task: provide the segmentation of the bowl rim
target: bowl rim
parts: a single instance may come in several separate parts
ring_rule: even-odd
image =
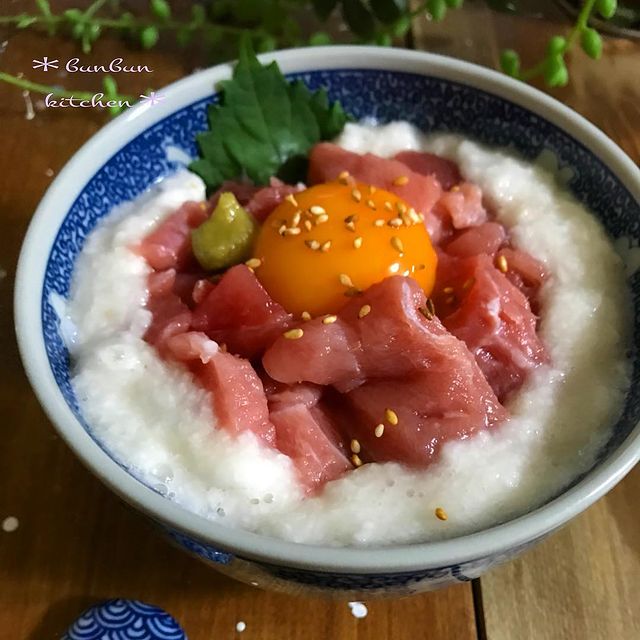
[[[41,302],[45,270],[56,233],[80,191],[101,166],[129,141],[169,115],[213,94],[216,83],[231,76],[232,63],[224,63],[181,79],[158,91],[166,99],[150,112],[147,104],[133,107],[97,132],[72,156],[42,198],[28,228],[19,257],[14,294],[15,324],[21,358],[31,384],[50,421],[80,460],[116,494],[153,519],[231,554],[269,564],[324,572],[347,573],[393,573],[445,567],[495,556],[527,545],[566,523],[606,493],[629,472],[640,458],[640,429],[639,424],[605,461],[573,487],[545,505],[512,520],[477,532],[441,541],[371,547],[337,547],[296,543],[221,525],[194,514],[154,492],[119,465],[88,434],[67,405],[55,381],[46,353],[42,329]],[[355,69],[413,73],[461,83],[503,98],[526,109],[564,130],[592,152],[611,170],[640,203],[640,170],[612,140],[582,116],[535,88],[484,67],[445,56],[402,49],[347,45],[284,50],[260,56],[261,62],[276,60],[284,73]]]

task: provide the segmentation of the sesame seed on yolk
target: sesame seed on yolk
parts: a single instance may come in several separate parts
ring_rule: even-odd
[[[314,186],[295,195],[295,203],[285,199],[270,215],[261,228],[253,254],[262,264],[254,272],[272,298],[289,312],[300,315],[304,310],[314,316],[335,313],[350,300],[342,275],[348,274],[354,288],[361,291],[389,276],[407,273],[417,281],[428,296],[434,286],[437,258],[423,221],[413,222],[407,218],[400,226],[388,225],[389,221],[397,218],[396,210],[413,210],[396,195],[381,189],[371,190],[367,184],[346,184],[336,181]],[[279,233],[282,220],[287,228],[301,229],[297,234]],[[323,216],[321,224],[315,224],[319,214]],[[386,203],[391,203],[394,213],[389,212]],[[362,193],[368,194],[368,198],[361,198]],[[377,221],[384,218],[382,227]]]

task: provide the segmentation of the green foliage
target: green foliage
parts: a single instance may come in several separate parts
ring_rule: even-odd
[[[598,12],[603,18],[607,19],[611,19],[615,15],[617,8],[617,0],[596,0],[596,8]]]
[[[561,36],[553,36],[550,40],[547,49],[547,54],[551,56],[561,54],[565,51],[567,45],[567,41],[565,37]]]
[[[248,40],[241,44],[240,54],[231,80],[220,83],[222,95],[220,103],[210,106],[208,113],[209,131],[199,134],[197,138],[201,158],[191,163],[190,168],[202,177],[211,192],[225,180],[245,175],[257,184],[266,184],[271,176],[278,175],[288,181],[295,181],[304,177],[304,161],[308,151],[317,141],[334,138],[343,128],[347,118],[339,103],[330,104],[325,91],[321,90],[312,93],[300,80],[289,84],[275,63],[264,66],[258,61]]]
[[[308,45],[317,46],[331,43],[330,29],[323,26],[326,21],[341,17],[350,31],[354,42],[389,46],[409,32],[413,20],[428,15],[435,21],[445,19],[448,10],[460,8],[464,0],[424,0],[417,4],[404,0],[222,0],[193,2],[186,14],[174,15],[171,0],[148,0],[146,14],[136,15],[123,10],[124,0],[96,0],[56,13],[52,11],[49,0],[34,0],[38,12],[0,16],[0,26],[12,25],[19,29],[43,29],[49,34],[65,34],[78,42],[84,53],[90,52],[94,43],[106,32],[121,34],[144,49],[156,47],[162,33],[168,32],[167,41],[173,36],[180,47],[195,43],[209,52],[234,51],[243,38],[249,38],[258,51],[265,52],[284,47]],[[531,67],[522,70],[517,52],[510,50],[503,52],[500,58],[500,68],[512,77],[527,81],[541,76],[550,87],[563,86],[569,80],[565,56],[577,43],[593,59],[601,57],[603,45],[601,35],[589,25],[589,19],[595,12],[605,19],[611,19],[617,12],[617,0],[584,0],[575,24],[568,34],[554,35],[548,43],[542,59]],[[304,38],[299,25],[298,12],[312,8],[318,23],[316,29],[309,38]],[[515,0],[488,0],[491,7],[506,11],[513,11]]]
[[[520,70],[520,59],[518,53],[513,50],[505,50],[501,53],[500,60],[500,65],[503,72],[512,77],[517,77]]]
[[[562,55],[556,54],[547,59],[544,72],[544,79],[550,87],[558,87],[565,86],[568,82],[568,71]]]
[[[140,42],[143,48],[148,49],[153,48],[157,42],[159,38],[159,32],[157,28],[153,26],[148,26],[143,28],[140,32]]]
[[[597,59],[601,58],[603,45],[601,36],[595,29],[587,28],[582,32],[581,39],[581,45],[586,54],[593,59]]]
[[[427,5],[427,10],[435,21],[439,21],[443,20],[446,14],[447,8],[447,3],[443,0],[428,0]]]
[[[169,3],[165,0],[150,0],[150,8],[152,13],[158,18],[162,20],[166,20],[170,18],[171,14],[171,9]]]

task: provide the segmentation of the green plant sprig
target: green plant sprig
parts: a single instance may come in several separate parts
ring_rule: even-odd
[[[502,52],[500,60],[501,69],[510,76],[524,81],[528,81],[541,76],[549,87],[554,87],[566,86],[569,80],[569,74],[565,58],[566,54],[579,42],[584,52],[590,57],[597,60],[601,57],[603,45],[601,36],[596,29],[589,27],[589,20],[594,12],[598,12],[602,18],[609,19],[613,17],[617,8],[617,0],[585,0],[576,20],[575,24],[567,36],[557,35],[552,36],[547,45],[545,56],[540,62],[525,70],[520,69],[520,56],[513,50],[506,50]]]
[[[247,36],[259,52],[268,51],[280,46],[329,44],[333,40],[325,31],[317,31],[306,39],[302,38],[295,16],[296,11],[312,7],[320,22],[325,22],[338,11],[357,42],[387,46],[408,33],[413,20],[426,14],[435,21],[441,21],[449,10],[461,7],[464,0],[426,0],[413,9],[406,0],[257,0],[253,1],[219,0],[206,8],[200,4],[192,4],[189,18],[180,20],[173,17],[168,0],[149,0],[149,16],[137,17],[126,11],[115,15],[120,5],[119,0],[96,0],[83,10],[74,7],[54,15],[48,0],[35,0],[39,13],[34,15],[23,13],[12,16],[0,16],[0,25],[13,25],[19,29],[34,28],[44,29],[48,34],[66,33],[79,42],[83,51],[88,54],[97,39],[107,30],[134,38],[145,49],[154,48],[162,31],[174,32],[177,44],[184,46],[196,37],[210,47],[226,38],[234,46]],[[565,86],[569,79],[565,56],[578,43],[591,58],[598,59],[602,52],[602,39],[599,33],[588,24],[595,10],[605,19],[613,17],[617,8],[617,0],[585,0],[575,24],[567,36],[556,35],[550,39],[543,60],[527,69],[521,69],[519,55],[513,50],[503,50],[500,60],[501,69],[510,76],[526,81],[542,76],[548,86]],[[53,86],[37,85],[21,78],[1,72],[0,80],[26,89],[63,97],[81,97],[92,95],[87,92],[72,92]],[[112,89],[113,99],[129,99],[118,94],[113,79],[106,76],[103,85]],[[108,1],[114,16],[100,15]],[[109,110],[115,114],[120,110],[115,107]]]
[[[20,89],[45,95],[51,94],[56,97],[63,98],[73,98],[79,100],[91,100],[96,94],[95,92],[81,91],[70,91],[58,86],[48,85],[33,82],[25,78],[19,77],[0,71],[0,81],[7,83],[20,88]],[[105,75],[102,82],[104,97],[107,101],[114,101],[120,103],[127,103],[132,105],[138,100],[132,96],[119,93],[116,81],[109,75]],[[124,108],[124,106],[116,105],[107,107],[112,116],[118,115]]]
[[[85,10],[74,8],[68,9],[59,14],[53,14],[48,0],[35,0],[41,13],[33,15],[26,13],[10,16],[0,16],[0,25],[10,25],[20,29],[32,27],[44,28],[50,36],[62,31],[67,32],[80,43],[84,53],[90,53],[93,44],[105,30],[111,30],[137,39],[143,48],[149,49],[155,46],[158,41],[161,31],[174,31],[179,44],[187,44],[196,34],[200,34],[206,41],[211,42],[217,40],[226,35],[237,37],[247,34],[259,43],[273,38],[269,31],[257,26],[246,27],[239,25],[210,21],[202,5],[192,4],[190,19],[186,20],[172,19],[171,8],[167,0],[150,0],[149,4],[151,16],[147,17],[137,17],[126,11],[115,17],[96,16],[108,0],[96,0]]]

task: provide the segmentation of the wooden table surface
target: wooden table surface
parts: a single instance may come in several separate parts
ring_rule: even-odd
[[[241,620],[247,624],[242,639],[343,639],[517,640],[630,640],[640,638],[640,520],[638,506],[640,467],[636,469],[606,497],[560,532],[521,558],[491,572],[479,581],[408,599],[368,602],[368,617],[359,620],[352,616],[346,602],[301,599],[257,590],[229,580],[170,546],[136,513],[123,504],[82,467],[54,431],[31,392],[21,366],[13,334],[12,309],[13,278],[20,244],[31,216],[46,187],[73,153],[105,122],[105,116],[95,109],[36,109],[35,119],[27,120],[21,91],[0,85],[0,248],[0,396],[4,413],[0,454],[0,522],[11,515],[20,523],[14,532],[0,531],[0,640],[55,640],[84,608],[103,599],[118,597],[136,598],[163,606],[181,622],[191,640],[238,638],[234,625]],[[636,161],[640,161],[640,44],[610,39],[602,61],[593,64],[578,52],[572,57],[570,86],[551,93],[598,125]],[[468,2],[464,10],[452,13],[442,27],[423,21],[414,27],[413,46],[494,66],[500,49],[511,45],[532,60],[541,52],[547,35],[568,25],[561,13],[542,19],[491,14],[481,2]],[[196,63],[190,54],[176,55],[169,43],[151,52],[133,51],[106,37],[83,62],[101,64],[121,54],[130,64],[146,64],[153,69],[152,82],[131,76],[122,78],[123,89],[138,92],[149,84],[159,87],[190,72]],[[11,36],[0,58],[0,70],[54,83],[52,74],[31,71],[32,59],[47,55],[65,60],[77,54],[73,44],[24,32]],[[58,79],[70,88],[99,88],[97,78],[77,74]],[[11,3],[12,10],[27,3]]]

